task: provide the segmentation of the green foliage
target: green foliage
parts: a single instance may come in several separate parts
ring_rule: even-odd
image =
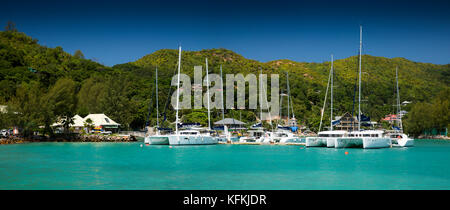
[[[68,131],[69,127],[73,122],[72,118],[75,114],[76,107],[77,103],[76,92],[76,85],[74,81],[70,79],[66,78],[60,78],[55,84],[49,91],[44,98],[45,99],[49,109],[51,110],[53,117],[54,115],[57,119],[61,119],[65,131]]]
[[[405,127],[407,132],[415,136],[421,135],[424,131],[436,129],[439,130],[445,130],[445,128],[449,128],[450,122],[450,89],[446,87],[446,89],[442,91],[430,102],[421,102],[414,105],[408,115],[405,121]]]
[[[194,110],[191,112],[183,116],[183,122],[188,123],[199,123],[203,126],[207,127],[208,125],[208,117],[206,108],[201,110]],[[214,122],[211,122],[211,126],[213,126],[212,123]]]
[[[23,129],[22,133],[26,136],[29,136],[33,134],[45,120],[49,111],[47,104],[43,99],[44,95],[42,90],[37,82],[32,82],[28,84],[26,83],[21,84],[17,89],[15,95],[9,102],[7,111],[10,116],[11,125],[15,125]]]
[[[84,116],[90,113],[104,113],[122,125],[123,129],[139,129],[145,126],[150,106],[150,126],[156,125],[155,98],[150,99],[155,90],[155,68],[158,67],[160,124],[168,101],[175,90],[171,85],[171,80],[176,71],[178,54],[177,50],[165,49],[157,51],[133,62],[107,67],[85,58],[82,52],[78,50],[72,55],[63,51],[62,47],[50,48],[39,45],[37,40],[15,30],[0,31],[0,103],[11,105],[11,109],[16,111],[18,116],[3,124],[18,125],[31,132],[43,124],[47,133],[51,133],[50,125],[58,118],[62,118],[68,123],[71,119],[65,117],[77,114]],[[365,73],[362,77],[362,111],[374,121],[378,121],[387,114],[394,112],[394,94],[395,66],[399,67],[399,80],[401,101],[412,101],[413,105],[405,121],[407,131],[416,134],[427,128],[434,127],[448,127],[448,93],[438,93],[447,88],[450,81],[450,65],[440,65],[413,62],[402,58],[387,58],[363,55],[362,69]],[[288,60],[277,60],[264,63],[248,59],[227,49],[211,49],[198,51],[183,51],[181,69],[182,73],[193,76],[194,65],[205,65],[205,58],[208,58],[210,73],[219,73],[219,66],[223,65],[223,75],[241,73],[245,76],[250,73],[259,74],[259,66],[263,70],[263,74],[280,74],[280,91],[285,92],[286,83],[285,72],[289,72],[290,86],[294,112],[299,124],[308,126],[312,131],[318,131],[320,118],[330,66],[330,62],[318,63],[297,62]],[[356,114],[357,104],[353,105],[358,64],[357,56],[334,61],[334,115],[341,115],[347,112]],[[240,119],[250,125],[256,121],[259,110],[225,110],[225,117]],[[181,114],[183,122],[197,122],[207,126],[207,116],[205,110],[182,110]],[[167,120],[163,126],[170,126],[175,120],[175,113],[169,102],[166,112]],[[222,118],[221,110],[211,110],[212,123]],[[323,127],[329,127],[329,104],[326,104]],[[429,125],[425,122],[424,118],[431,119]],[[248,92],[245,99],[248,107]]]

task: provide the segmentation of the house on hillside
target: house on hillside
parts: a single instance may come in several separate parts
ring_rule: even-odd
[[[352,116],[350,113],[346,112],[345,114],[339,117],[335,117],[335,119],[337,120],[333,121],[334,129],[336,130],[340,130],[353,131],[358,129],[358,121],[356,116]]]
[[[393,114],[388,114],[390,115],[386,115],[382,120],[383,121],[385,121],[391,124],[392,124],[399,119],[397,115]]]

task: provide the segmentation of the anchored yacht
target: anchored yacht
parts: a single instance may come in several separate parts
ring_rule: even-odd
[[[392,143],[390,138],[384,136],[384,131],[380,130],[364,130],[362,131],[358,131],[350,132],[345,136],[340,138],[336,138],[335,143],[335,148],[350,148],[352,147],[368,149],[383,148],[387,148],[391,147]]]
[[[211,136],[209,132],[210,128],[210,114],[209,116],[210,109],[209,102],[208,105],[208,124],[209,126],[207,132],[209,133],[202,133],[198,130],[193,129],[187,130],[183,130],[179,131],[178,126],[179,128],[179,108],[178,110],[179,105],[180,87],[181,55],[182,51],[179,45],[178,68],[177,93],[176,104],[176,109],[175,134],[157,135],[148,137],[148,141],[151,145],[152,142],[158,143],[162,143],[166,144],[167,140],[170,145],[203,145],[218,144],[218,139]],[[206,58],[206,69],[207,81],[208,79],[208,63]]]
[[[197,130],[191,129],[193,130],[185,130],[179,131],[179,135],[170,135],[168,136],[169,144],[172,145],[200,145],[217,144],[218,142],[217,138],[215,138],[210,135],[206,133],[202,133],[198,130]]]

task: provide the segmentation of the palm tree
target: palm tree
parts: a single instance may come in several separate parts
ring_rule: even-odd
[[[92,128],[93,130],[94,124],[93,126],[93,121],[89,118],[87,119],[86,119],[84,123],[84,127],[88,128],[88,132],[89,134]]]

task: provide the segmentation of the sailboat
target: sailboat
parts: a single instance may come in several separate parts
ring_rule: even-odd
[[[337,138],[345,136],[348,132],[344,130],[333,130],[333,76],[334,72],[333,65],[333,55],[331,55],[331,65],[329,77],[327,84],[327,87],[325,96],[324,103],[321,113],[321,118],[320,122],[318,135],[315,137],[307,137],[306,140],[306,144],[304,144],[308,147],[331,147],[331,148],[335,147],[335,142]],[[330,88],[330,100],[331,104],[330,109],[330,130],[328,131],[321,131],[322,125],[323,116],[327,99],[328,92],[328,88]]]
[[[265,131],[264,126],[263,128],[263,123],[262,118],[263,120],[262,107],[263,90],[262,79],[262,70],[260,67],[260,76],[259,87],[260,91],[259,95],[260,115],[259,123],[252,125],[248,131],[249,135],[245,137],[241,137],[239,140],[240,143],[249,143],[266,144],[271,143],[273,135],[273,133],[271,132]]]
[[[155,90],[156,96],[156,104],[157,118],[156,122],[157,124],[156,129],[156,134],[154,135],[149,135],[144,138],[144,142],[145,144],[158,145],[167,145],[169,144],[169,140],[167,136],[163,135],[162,136],[160,132],[159,121],[159,111],[158,92],[158,69],[156,66],[155,74],[155,78],[156,92]]]
[[[290,143],[299,143],[301,139],[292,132],[292,131],[296,131],[297,128],[295,116],[293,111],[292,102],[290,93],[289,80],[289,75],[287,71],[286,73],[286,85],[287,95],[285,94],[283,95],[287,96],[287,117],[286,126],[278,125],[277,124],[277,129],[274,133],[274,135],[273,139],[274,143],[279,143],[283,144]],[[281,97],[280,108],[280,115],[282,115],[282,99]],[[292,108],[292,119],[290,113],[290,112],[290,108]],[[289,123],[292,122],[294,123]]]
[[[360,26],[360,35],[359,58],[359,85],[358,90],[359,94],[358,99],[358,130],[347,133],[344,137],[340,138],[336,138],[335,143],[335,148],[354,147],[361,147],[366,149],[379,148],[386,148],[391,147],[391,139],[384,136],[384,130],[361,130],[361,69],[362,47],[362,26]]]
[[[215,137],[219,142],[222,142],[231,143],[231,135],[228,129],[227,125],[223,124],[223,134],[219,135]],[[221,97],[222,105],[221,103],[222,113],[222,120],[223,122],[225,118],[224,109],[224,95],[223,80],[222,67],[222,63],[220,66],[221,88],[220,86],[221,92]]]
[[[409,138],[404,132],[403,134],[403,128],[401,111],[400,98],[399,92],[398,77],[398,67],[396,67],[396,100],[397,114],[396,118],[397,126],[399,127],[394,127],[394,132],[390,132],[386,133],[386,137],[387,135],[391,139],[393,146],[408,147],[414,146],[414,139]]]
[[[202,133],[200,129],[181,130],[181,132],[178,128],[179,122],[179,107],[180,85],[181,61],[181,55],[182,51],[180,45],[179,49],[178,68],[177,96],[176,103],[176,120],[175,124],[176,129],[175,134],[165,135],[168,139],[170,145],[206,145],[217,144],[218,140],[210,135],[210,117],[209,94],[209,80],[208,71],[207,58],[206,61],[206,73],[208,92],[208,130],[205,131],[208,133]]]

